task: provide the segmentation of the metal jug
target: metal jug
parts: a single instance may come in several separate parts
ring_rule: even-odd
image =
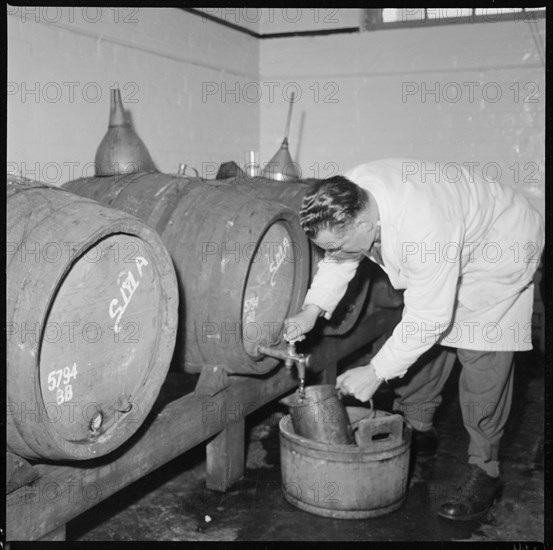
[[[346,409],[339,397],[337,392],[333,385],[313,385],[305,388],[305,397],[301,400],[297,392],[279,401],[283,404],[288,406],[294,431],[297,435],[323,443],[348,445],[355,443]]]

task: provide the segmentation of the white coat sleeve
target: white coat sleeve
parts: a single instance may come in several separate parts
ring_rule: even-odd
[[[303,307],[310,304],[318,306],[325,312],[323,317],[330,319],[335,309],[346,292],[349,282],[352,280],[363,257],[360,253],[359,255],[340,256],[333,253],[324,255],[326,256],[317,264],[317,272],[305,297]]]
[[[390,337],[371,361],[378,377],[385,379],[402,377],[421,355],[433,346],[452,323],[459,279],[461,272],[461,254],[464,232],[464,225],[456,220],[440,224],[439,230],[432,231],[421,236],[403,240],[402,245],[402,268],[408,280],[407,286],[404,296],[404,308],[401,322],[395,328]]]

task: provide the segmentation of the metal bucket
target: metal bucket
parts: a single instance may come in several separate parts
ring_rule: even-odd
[[[339,397],[334,385],[313,385],[305,388],[305,397],[301,401],[297,392],[279,401],[289,408],[290,415],[295,433],[304,438],[331,445],[340,444],[345,445],[354,444],[353,435],[346,409]]]
[[[406,498],[411,434],[411,430],[399,415],[392,415],[383,411],[374,411],[359,407],[348,407],[347,411],[351,424],[356,428],[357,445],[329,445],[302,437],[295,433],[291,417],[287,415],[280,420],[280,437],[282,488],[285,499],[298,508],[320,516],[344,519],[356,519],[376,517],[392,512],[401,506]]]

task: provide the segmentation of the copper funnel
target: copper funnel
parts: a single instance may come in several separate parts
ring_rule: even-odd
[[[300,168],[298,164],[293,161],[288,149],[288,136],[291,117],[295,94],[292,93],[285,132],[285,136],[280,148],[273,157],[266,165],[263,171],[263,177],[279,181],[297,181],[300,177]]]
[[[110,176],[129,173],[155,170],[155,166],[145,145],[126,119],[119,89],[111,89],[111,95],[110,116],[108,129],[97,150],[95,158],[95,170],[96,176]]]

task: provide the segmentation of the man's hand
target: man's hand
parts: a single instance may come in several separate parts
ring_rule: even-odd
[[[302,311],[296,315],[285,320],[284,325],[284,338],[290,342],[305,340],[305,334],[312,330],[318,318],[322,312],[322,309],[317,306],[309,304],[311,305],[306,305]]]
[[[377,377],[372,364],[359,367],[348,370],[337,378],[336,385],[336,389],[345,394],[350,394],[364,402],[369,400],[373,395],[381,384],[382,380]]]

